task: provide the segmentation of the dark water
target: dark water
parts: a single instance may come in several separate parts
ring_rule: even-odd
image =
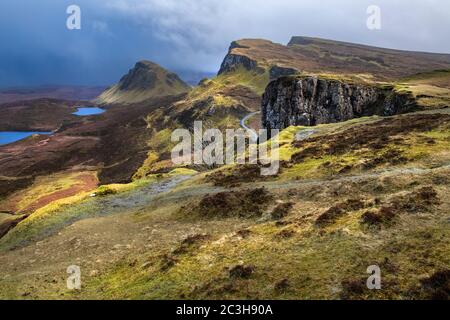
[[[106,111],[102,109],[97,107],[78,107],[77,110],[78,111],[72,114],[79,116],[83,116],[96,115],[101,114],[105,112]]]
[[[37,134],[45,134],[47,135],[52,133],[50,132],[0,132],[0,145],[3,145],[15,142],[26,138],[32,135]]]

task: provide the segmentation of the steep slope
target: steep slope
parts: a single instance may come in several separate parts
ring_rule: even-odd
[[[171,150],[175,145],[171,140],[171,132],[177,128],[193,129],[194,121],[202,121],[204,128],[217,128],[221,130],[239,128],[241,119],[250,113],[260,110],[261,96],[270,79],[268,70],[252,70],[236,64],[234,68],[224,71],[212,79],[204,79],[181,99],[167,108],[160,108],[149,114],[146,119],[148,126],[152,131],[152,136],[148,143],[150,150],[146,160],[134,177],[140,178],[153,173],[168,172],[174,168],[171,159]],[[198,170],[204,170],[203,166],[194,168]]]
[[[237,41],[233,43],[219,73],[223,73],[232,70],[239,64],[249,70],[255,70],[270,69],[272,79],[279,76],[292,74],[296,72],[317,73],[335,73],[351,75],[361,75],[379,80],[391,80],[423,72],[450,68],[450,55],[442,54],[402,51],[373,47],[362,45],[322,39],[303,37],[293,37],[287,46],[260,39],[246,39]]]
[[[305,139],[297,139],[306,129],[302,127],[290,127],[281,133],[284,143],[280,147],[286,157],[279,175],[266,180],[248,174],[245,166],[230,167],[195,176],[174,188],[174,177],[154,177],[139,189],[91,198],[87,195],[83,200],[69,206],[60,205],[46,208],[20,224],[0,242],[0,298],[117,299],[425,299],[449,297],[445,281],[434,281],[448,276],[450,237],[449,160],[450,115],[447,109],[425,114],[417,113],[386,118],[373,117],[319,126],[313,135]],[[83,271],[83,285],[81,291],[71,292],[66,289],[66,277],[61,276],[74,260]],[[378,265],[382,271],[383,290],[367,290],[367,266]],[[229,174],[240,180],[240,184],[230,183]]]
[[[267,74],[260,74],[239,68],[234,71],[222,74],[212,79],[205,79],[183,98],[166,108],[159,108],[147,116],[146,120],[153,133],[152,137],[148,142],[150,149],[147,159],[134,178],[140,178],[151,173],[167,172],[173,169],[173,164],[171,160],[171,150],[175,145],[171,140],[171,133],[174,129],[181,128],[193,129],[194,121],[203,121],[203,128],[216,128],[221,130],[239,128],[241,119],[250,113],[260,109],[261,95],[269,80]],[[201,167],[195,169],[206,169]]]
[[[96,102],[100,104],[128,104],[137,103],[154,98],[176,95],[188,92],[191,87],[185,83],[175,74],[169,72],[153,62],[147,61],[139,61],[119,82],[119,83],[108,89],[99,96]]]
[[[450,182],[450,110],[435,108],[448,105],[448,72],[442,71],[397,78],[401,74],[408,75],[411,69],[402,70],[400,55],[384,51],[383,61],[392,64],[386,72],[376,64],[368,71],[357,62],[365,56],[375,59],[366,47],[301,37],[287,47],[260,40],[244,40],[233,43],[217,77],[202,81],[198,87],[184,94],[150,100],[124,108],[120,105],[108,107],[104,114],[68,123],[53,137],[37,137],[0,150],[0,169],[6,168],[10,174],[0,178],[0,184],[27,183],[30,187],[13,195],[22,197],[16,208],[33,208],[37,202],[46,204],[16,226],[23,216],[0,211],[0,233],[9,231],[0,241],[0,298],[127,299],[349,299],[356,298],[391,299],[448,297],[450,230]],[[192,128],[194,120],[203,120],[206,126],[223,129],[237,127],[242,116],[259,109],[263,92],[271,79],[265,98],[273,108],[274,125],[283,128],[293,124],[307,125],[343,121],[354,117],[374,114],[393,115],[387,118],[372,116],[308,128],[292,126],[279,133],[280,171],[276,176],[261,177],[258,165],[231,165],[197,174],[190,170],[174,170],[170,159],[171,133],[176,127]],[[90,182],[103,184],[134,181],[125,185],[114,184],[95,189],[78,184],[79,172],[54,176],[55,162],[64,170],[90,170]],[[83,274],[83,289],[74,293],[66,289],[66,270],[75,260]],[[383,290],[366,290],[367,267],[376,264],[383,270]],[[404,107],[411,97],[421,107],[427,104],[434,109],[403,115],[385,105]],[[429,68],[417,60],[412,72],[444,65],[437,56],[425,54]],[[146,76],[131,76],[121,82],[126,90],[138,91]],[[73,191],[76,187],[85,191],[62,201],[47,203],[56,193]],[[302,109],[311,118],[302,123],[290,112]],[[36,172],[50,177],[32,181]],[[334,53],[316,60],[326,49]],[[404,102],[386,104],[402,97],[408,97]],[[292,75],[301,72],[315,75]]]
[[[267,128],[280,129],[298,125],[313,126],[320,124],[340,122],[360,117],[376,115],[387,116],[414,111],[418,109],[415,99],[410,93],[399,93],[394,90],[394,86],[379,86],[360,83],[355,83],[317,77],[298,77],[282,77],[270,83],[263,96],[262,109],[263,126]]]
[[[424,95],[419,89],[412,93],[406,88],[413,83],[411,79],[400,78],[423,71],[432,71],[436,69],[450,68],[450,55],[419,53],[385,49],[334,41],[294,36],[287,46],[260,39],[245,39],[232,42],[216,77],[202,81],[182,99],[168,108],[158,110],[147,117],[147,121],[154,132],[154,137],[149,142],[151,150],[147,159],[136,177],[141,177],[147,174],[173,169],[170,159],[170,151],[173,145],[170,141],[170,131],[178,127],[192,128],[194,120],[202,120],[205,127],[222,129],[239,127],[239,120],[249,113],[263,110],[263,122],[270,122],[269,110],[267,101],[262,102],[261,97],[268,85],[269,93],[278,84],[269,82],[285,76],[295,75],[320,77],[325,79],[322,83],[335,84],[335,93],[323,93],[324,98],[333,96],[337,99],[342,98],[348,101],[339,107],[349,109],[349,105],[360,104],[353,110],[340,112],[327,110],[337,115],[317,115],[318,111],[308,112],[317,114],[309,122],[293,120],[285,121],[284,125],[272,123],[275,127],[284,128],[290,125],[309,124],[344,121],[355,117],[374,114],[389,115],[415,110],[417,98]],[[367,99],[350,91],[346,98],[337,91],[345,87],[352,91],[355,87],[363,88],[362,95],[372,92],[374,97]],[[362,110],[358,110],[365,104],[374,105]],[[408,107],[397,107],[404,102],[408,102]],[[258,121],[253,125],[257,128],[261,125]],[[432,107],[440,106],[434,103],[428,104]],[[353,99],[366,100],[354,103]],[[272,92],[271,97],[278,98]]]

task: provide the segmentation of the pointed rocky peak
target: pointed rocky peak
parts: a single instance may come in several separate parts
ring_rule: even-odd
[[[184,93],[190,90],[190,86],[184,82],[174,73],[168,71],[157,64],[150,61],[143,60],[136,63],[134,67],[124,76],[120,79],[119,83],[110,88],[104,92],[100,96],[96,101],[101,104],[118,104],[116,103],[128,104],[141,102],[153,98],[175,95]]]

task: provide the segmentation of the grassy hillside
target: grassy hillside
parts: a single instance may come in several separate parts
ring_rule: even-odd
[[[0,240],[0,299],[406,299],[448,299],[450,275],[450,165],[449,56],[398,51],[318,39],[296,37],[286,46],[262,40],[242,40],[234,43],[218,75],[189,89],[168,73],[150,63],[139,64],[102,98],[104,103],[119,103],[100,116],[83,118],[67,124],[54,136],[37,138],[0,149],[1,182],[5,185],[17,182],[13,193],[0,193],[0,232],[11,229]],[[280,171],[274,176],[262,177],[259,165],[202,166],[178,168],[171,162],[171,134],[175,128],[192,129],[194,121],[202,120],[206,128],[238,128],[243,117],[260,109],[261,96],[270,80],[285,73],[316,76],[346,82],[358,82],[411,94],[423,110],[419,112],[389,117],[365,117],[344,122],[307,127],[289,127],[279,134]],[[382,272],[382,290],[372,292],[366,288],[367,267],[378,264]],[[81,266],[82,288],[79,292],[66,290],[67,268],[71,265]],[[258,127],[257,118],[249,121]],[[168,96],[156,99],[161,93]]]
[[[282,133],[283,165],[279,175],[263,180],[248,166],[228,167],[193,176],[153,196],[148,192],[178,176],[161,176],[125,191],[115,191],[98,198],[82,200],[75,205],[44,208],[35,218],[25,221],[0,241],[0,260],[3,265],[0,296],[16,298],[116,298],[137,299],[208,298],[275,299],[436,298],[446,294],[445,283],[433,280],[448,275],[450,240],[448,196],[450,176],[450,114],[444,109],[438,113],[425,112],[387,118],[372,117],[317,127],[311,136],[300,134],[308,128],[292,127]],[[83,289],[77,293],[65,290],[65,268],[75,262],[83,269]],[[382,291],[370,291],[365,288],[367,266],[378,264],[382,271]],[[133,201],[141,189],[153,199],[129,207],[126,201]],[[25,272],[20,274],[12,272],[16,267]],[[118,208],[104,203],[119,204]],[[23,249],[9,251],[16,246]],[[178,172],[183,176],[192,173]]]
[[[424,107],[445,107],[450,105],[450,70],[433,71],[412,76],[399,80],[396,84],[396,88],[398,91],[410,93],[415,97],[419,104]]]
[[[261,96],[269,80],[268,71],[262,73],[239,68],[231,72],[225,73],[211,79],[205,79],[200,84],[187,94],[185,98],[175,103],[169,108],[159,109],[149,114],[146,119],[149,127],[152,132],[152,138],[147,142],[150,149],[146,160],[136,174],[134,178],[141,178],[148,174],[171,171],[174,167],[170,159],[170,153],[175,144],[170,141],[172,131],[177,128],[193,129],[194,121],[202,121],[204,128],[217,128],[221,130],[239,128],[241,119],[250,113],[260,110]]]

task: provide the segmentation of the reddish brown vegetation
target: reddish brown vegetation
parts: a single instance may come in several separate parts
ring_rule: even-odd
[[[40,136],[4,146],[0,146],[0,171],[2,175],[13,179],[0,179],[0,197],[32,183],[35,177],[72,169],[77,166],[89,166],[99,169],[99,179],[102,184],[129,182],[133,175],[146,159],[149,149],[148,142],[152,134],[145,119],[148,114],[157,108],[170,105],[181,97],[170,97],[162,99],[156,99],[145,104],[124,108],[120,106],[111,107],[103,114],[92,117],[81,117],[73,118],[63,123],[60,129],[52,136]]]
[[[216,186],[234,187],[238,186],[242,183],[246,183],[250,182],[264,180],[268,178],[261,175],[261,167],[257,165],[239,165],[227,171],[220,171],[209,174],[206,178],[206,182],[212,182]]]
[[[379,227],[382,225],[390,225],[401,213],[409,213],[426,212],[431,210],[433,206],[438,205],[440,202],[438,195],[434,188],[430,186],[425,186],[407,194],[395,197],[388,203],[375,210],[368,211],[361,216],[361,223],[371,226]]]
[[[294,147],[304,149],[293,155],[291,161],[295,163],[301,162],[307,158],[320,157],[328,155],[342,155],[349,152],[363,149],[367,149],[375,151],[381,150],[391,144],[397,145],[401,145],[405,143],[402,138],[397,137],[400,134],[407,134],[413,132],[426,132],[450,123],[450,115],[434,114],[421,114],[419,115],[409,115],[392,118],[387,118],[373,123],[353,127],[342,132],[330,135],[314,137],[304,141],[295,142]],[[400,151],[394,149],[386,152],[381,155],[374,158],[365,165],[369,168],[383,163],[398,164],[407,161]]]
[[[268,191],[264,188],[259,188],[257,189],[244,190],[236,192],[224,192],[212,195],[208,195],[201,199],[199,203],[193,207],[193,208],[190,212],[206,217],[233,217],[235,216],[244,218],[248,218],[261,216],[268,205],[268,202],[272,200],[272,197]]]
[[[255,267],[251,265],[239,265],[232,267],[229,271],[229,275],[231,279],[247,279],[254,273],[255,269]]]
[[[347,201],[337,204],[333,206],[320,215],[316,220],[316,226],[325,226],[333,223],[339,218],[343,216],[349,212],[354,211],[361,210],[367,206],[366,202],[359,199],[348,199]]]
[[[430,277],[421,281],[421,294],[424,299],[441,300],[450,300],[450,270],[442,270],[436,272]]]
[[[272,219],[277,220],[279,220],[287,216],[291,210],[295,203],[289,202],[286,203],[282,203],[277,205],[273,210],[271,214]]]
[[[78,177],[79,183],[78,183],[67,189],[59,191],[53,193],[37,199],[36,201],[31,204],[22,211],[25,213],[33,212],[38,209],[43,207],[52,202],[57,200],[73,196],[81,192],[84,192],[92,190],[97,186],[98,182],[94,175],[90,174],[83,174]]]
[[[387,224],[394,220],[394,219],[397,215],[397,213],[395,209],[391,207],[382,207],[380,208],[381,209],[368,211],[363,214],[361,218],[361,222],[368,225],[373,226],[378,226],[382,224]]]
[[[25,215],[21,216],[18,216],[7,220],[2,223],[0,223],[0,238],[1,238],[5,235],[11,230],[19,223],[24,220],[27,216]]]
[[[177,255],[187,253],[189,249],[210,238],[210,236],[206,234],[197,234],[189,236],[187,238],[183,240],[179,246],[174,250],[173,249],[173,254]]]

